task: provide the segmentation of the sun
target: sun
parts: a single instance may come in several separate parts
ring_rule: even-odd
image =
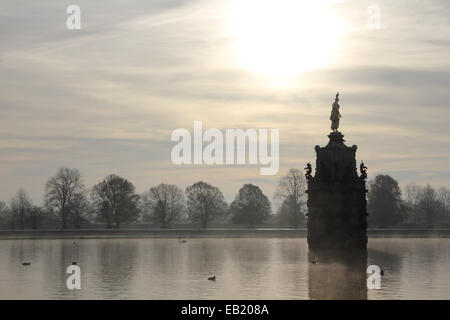
[[[340,21],[331,8],[332,2],[321,0],[232,0],[231,11],[229,25],[233,40],[233,49],[236,55],[239,65],[256,73],[274,76],[294,76],[304,71],[322,68],[333,58],[342,30]]]

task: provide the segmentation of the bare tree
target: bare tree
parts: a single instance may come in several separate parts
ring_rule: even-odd
[[[73,201],[73,205],[71,208],[70,216],[72,219],[73,224],[78,230],[81,226],[82,222],[87,220],[86,219],[87,215],[91,214],[92,210],[92,209],[88,200],[86,192],[81,192],[83,193],[76,193],[74,196]]]
[[[174,222],[178,221],[183,212],[185,201],[183,193],[181,189],[174,185],[162,183],[155,187],[151,187],[149,191],[144,193],[143,198],[143,207],[146,213],[150,218],[153,221],[157,223],[163,228],[170,228]]]
[[[0,223],[5,224],[11,223],[11,211],[7,204],[5,202],[1,201],[0,202]]]
[[[257,225],[262,223],[271,215],[271,207],[270,202],[259,187],[251,184],[245,184],[239,191],[234,200],[229,207],[232,214],[232,222],[235,224],[244,224],[253,229]]]
[[[37,229],[39,221],[42,215],[43,209],[38,206],[32,206],[28,209],[28,213],[30,218],[31,228],[33,229]]]
[[[407,206],[409,222],[414,223],[416,222],[418,213],[418,205],[420,201],[422,191],[422,187],[414,183],[410,183],[405,186],[405,201]]]
[[[373,180],[369,182],[368,202],[369,224],[371,227],[376,226],[383,228],[393,226],[402,220],[402,206],[401,191],[397,181],[388,175],[377,175]]]
[[[279,214],[279,219],[283,222],[288,222],[291,227],[296,228],[305,220],[306,204],[306,193],[307,183],[301,171],[292,167],[286,175],[280,179],[274,198],[281,201],[281,206],[278,212]]]
[[[113,174],[108,176],[101,182],[94,186],[91,193],[95,207],[96,207],[99,219],[106,221],[108,228],[112,228],[113,223],[116,228],[120,228],[121,223],[134,222],[138,219],[140,211],[138,206],[140,197],[136,194],[134,185],[126,179]]]
[[[77,198],[85,194],[85,188],[82,181],[80,172],[76,169],[63,167],[58,170],[56,175],[48,180],[47,185],[46,183],[45,200],[46,206],[51,209],[58,211],[61,219],[63,229],[67,228],[69,216],[73,211],[78,203]]]
[[[445,218],[449,215],[450,207],[450,190],[449,190],[445,187],[441,187],[438,191],[437,193],[438,199],[441,205],[442,214],[443,218]]]
[[[430,228],[434,226],[436,218],[439,208],[439,203],[436,191],[428,184],[422,191],[419,206],[425,215],[428,227]]]
[[[12,223],[14,229],[17,221],[20,229],[25,229],[25,221],[26,215],[31,207],[32,206],[32,202],[27,193],[24,189],[19,189],[16,194],[11,200],[11,210],[13,222]]]
[[[189,217],[192,222],[197,223],[199,222],[202,229],[206,229],[209,222],[216,217],[225,212],[227,206],[222,193],[218,188],[204,182],[200,181],[186,188],[187,204],[187,208]]]

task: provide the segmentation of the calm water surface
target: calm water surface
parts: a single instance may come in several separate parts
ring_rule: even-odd
[[[365,290],[365,271],[356,278],[359,283],[349,283],[346,278],[350,271],[341,272],[339,266],[319,261],[315,264],[308,263],[308,251],[306,239],[257,238],[253,239],[209,239],[187,239],[187,243],[179,244],[178,239],[106,239],[64,240],[0,240],[0,299],[310,299],[319,299],[346,295],[346,290],[361,290],[360,294],[370,299],[450,299],[450,239],[441,238],[431,239],[370,239],[367,254],[367,264],[377,264],[385,271],[380,290]],[[81,268],[81,290],[67,290],[65,269],[75,260]],[[218,280],[211,282],[206,279],[215,274]],[[32,266],[21,266],[24,261],[30,261]]]

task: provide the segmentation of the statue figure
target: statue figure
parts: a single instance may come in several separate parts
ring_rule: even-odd
[[[307,163],[307,166],[303,169],[306,171],[305,176],[307,180],[308,180],[312,178],[311,172],[312,174],[312,167],[310,163]]]
[[[361,176],[362,179],[365,180],[367,179],[367,167],[365,166],[363,161],[362,161],[360,166]]]
[[[331,129],[335,132],[337,132],[337,130],[339,127],[339,123],[341,116],[339,109],[340,107],[338,103],[339,99],[339,93],[337,92],[335,99],[335,101],[332,106],[332,112],[331,110],[330,120],[332,121],[331,125]]]

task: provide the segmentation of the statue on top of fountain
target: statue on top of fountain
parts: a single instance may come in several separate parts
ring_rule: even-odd
[[[337,130],[339,127],[339,123],[341,116],[340,112],[339,111],[340,105],[338,104],[339,98],[339,92],[337,92],[334,103],[333,103],[330,117],[331,123],[331,129],[333,132],[337,132]]]
[[[307,217],[308,235],[307,239],[310,250],[351,249],[367,249],[367,203],[366,192],[367,168],[363,162],[360,166],[361,175],[358,174],[356,158],[357,145],[347,146],[344,142],[344,135],[338,131],[341,115],[339,111],[339,94],[337,92],[330,117],[332,132],[328,135],[329,141],[327,145],[323,147],[316,145],[316,164],[313,177],[312,172],[312,165],[306,165],[305,174],[308,186],[307,190],[308,198],[307,202],[308,210]],[[364,262],[365,256],[361,255]]]

